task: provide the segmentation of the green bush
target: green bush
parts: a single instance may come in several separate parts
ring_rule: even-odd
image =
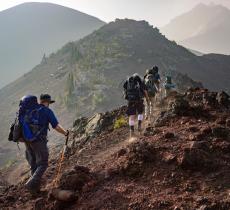
[[[114,129],[118,129],[124,127],[126,127],[128,125],[127,121],[124,116],[122,116],[116,120],[114,124]]]

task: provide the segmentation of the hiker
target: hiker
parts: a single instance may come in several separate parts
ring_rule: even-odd
[[[163,86],[164,86],[165,92],[165,97],[168,97],[170,94],[173,88],[174,89],[175,88],[175,84],[172,83],[172,78],[170,76],[166,76],[166,79]]]
[[[161,78],[159,73],[159,69],[158,66],[154,66],[150,69],[146,70],[146,75],[145,73],[144,80],[145,80],[148,75],[151,74],[154,76],[154,83],[156,87],[157,91],[159,91],[160,87]]]
[[[143,98],[145,97],[148,103],[149,99],[145,84],[144,83],[138,74],[135,73],[135,74],[129,77],[125,82],[123,86],[124,90],[125,98],[128,102],[127,116],[128,115],[129,116],[130,136],[132,137],[134,133],[135,129],[134,130],[135,122],[135,118],[138,113],[138,130],[141,134],[143,117],[144,107],[144,102]]]
[[[146,73],[144,77],[144,81],[147,88],[147,90],[149,98],[149,103],[146,104],[146,110],[145,115],[146,113],[146,119],[151,118],[153,114],[153,110],[154,104],[156,101],[156,95],[160,90],[160,76],[158,72],[159,70],[157,66],[153,66],[152,69],[150,69],[146,70]]]
[[[32,193],[36,193],[40,191],[41,179],[48,166],[48,158],[49,154],[47,144],[48,140],[47,139],[47,135],[49,128],[49,124],[51,124],[52,128],[65,136],[68,136],[69,132],[62,127],[59,123],[53,112],[49,107],[49,105],[54,103],[55,101],[51,99],[51,96],[47,94],[42,94],[40,97],[40,103],[39,105],[36,96],[24,96],[20,103],[20,110],[25,104],[25,109],[24,113],[20,113],[19,109],[19,120],[21,120],[23,131],[26,149],[26,158],[30,166],[31,173],[31,177],[29,179],[26,183],[26,188]],[[33,136],[30,140],[27,140],[28,136],[24,123],[27,120],[29,127],[32,132]]]

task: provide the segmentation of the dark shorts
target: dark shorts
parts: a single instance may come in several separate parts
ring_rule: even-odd
[[[127,112],[126,112],[128,116],[133,115],[139,114],[143,114],[144,110],[144,101],[142,100],[139,101],[131,102],[132,101],[128,102],[128,105]]]

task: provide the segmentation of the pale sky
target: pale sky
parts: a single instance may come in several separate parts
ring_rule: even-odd
[[[159,27],[164,25],[170,21],[173,18],[189,10],[197,4],[201,2],[208,4],[212,2],[224,5],[230,7],[230,0],[44,0],[40,0],[37,2],[49,2],[58,4],[73,8],[83,12],[97,17],[107,22],[113,21],[116,18],[130,18],[140,20],[146,20],[155,26]],[[26,0],[0,0],[0,11],[25,2],[31,2]]]

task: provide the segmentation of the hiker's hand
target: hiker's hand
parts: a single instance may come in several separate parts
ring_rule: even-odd
[[[65,136],[68,136],[68,130],[65,130],[59,123],[55,129],[56,131]]]
[[[70,132],[68,131],[70,130],[66,130],[65,136],[68,137]]]

